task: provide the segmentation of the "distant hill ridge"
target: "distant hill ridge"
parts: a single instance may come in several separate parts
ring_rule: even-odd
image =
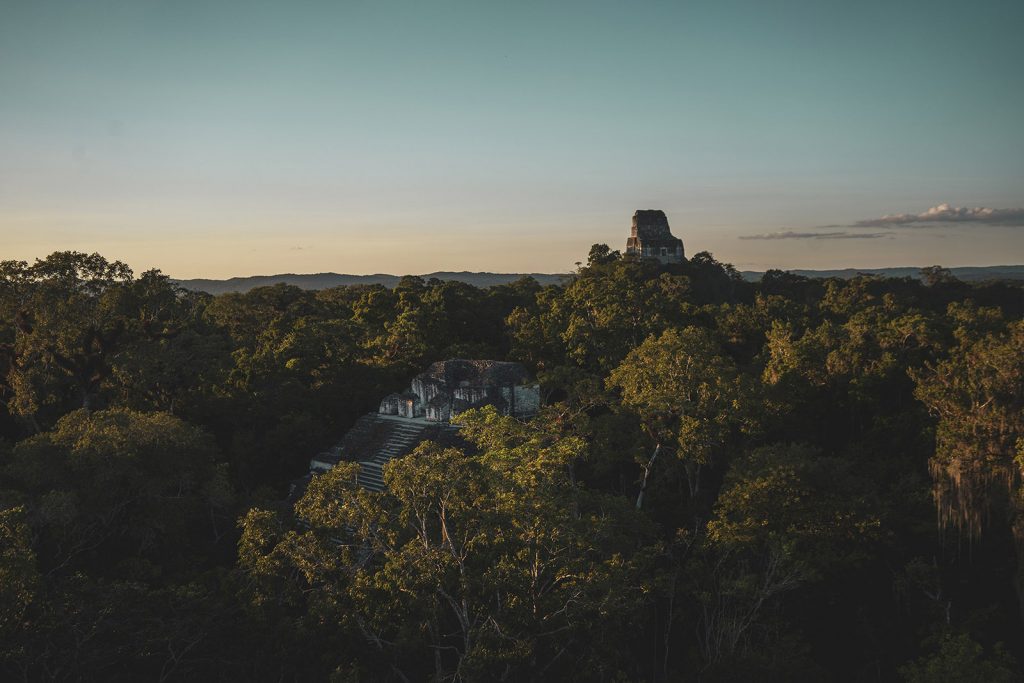
[[[836,278],[849,279],[862,274],[894,278],[911,277],[920,279],[921,267],[895,267],[891,268],[852,268],[829,270],[816,270],[792,269],[785,272],[812,278]],[[966,282],[977,282],[993,280],[1024,280],[1024,265],[999,265],[997,266],[952,267],[948,269],[957,278]],[[743,271],[742,276],[749,281],[759,281],[764,272]]]
[[[206,292],[214,295],[231,292],[246,292],[254,288],[284,283],[310,290],[325,289],[342,286],[379,284],[391,288],[397,285],[402,276],[387,274],[357,275],[331,273],[304,274],[288,274],[236,277],[224,280],[210,279],[198,279],[176,280],[175,282],[186,289]],[[464,272],[435,272],[418,276],[426,280],[434,278],[444,281],[460,281],[481,288],[510,283],[525,277],[534,277],[541,285],[558,284],[565,279],[567,275],[534,273],[524,274],[512,274],[462,271]]]
[[[286,274],[237,277],[223,280],[211,279],[197,279],[175,280],[178,285],[190,290],[203,291],[214,295],[231,292],[246,292],[254,288],[282,283],[293,285],[303,289],[316,290],[341,286],[378,284],[391,288],[398,283],[401,276],[389,274],[357,275],[330,273],[312,274]],[[460,281],[481,288],[510,283],[524,277],[532,277],[542,285],[559,284],[567,278],[568,274],[463,272],[444,271],[420,275],[425,281],[434,278],[444,281]],[[880,275],[884,277],[920,277],[920,267],[898,267],[893,268],[818,270],[793,269],[786,272],[813,278],[825,278],[836,277],[847,279],[862,274]],[[1000,266],[960,267],[950,268],[952,274],[963,281],[974,282],[989,280],[1024,280],[1024,265],[1002,265]],[[764,272],[742,271],[743,277],[749,281],[759,281]]]

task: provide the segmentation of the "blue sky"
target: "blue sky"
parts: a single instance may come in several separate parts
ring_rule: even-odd
[[[566,271],[597,241],[622,247],[635,208],[662,208],[690,254],[704,249],[742,268],[1024,263],[1024,193],[1024,2],[530,2],[416,2],[102,1],[0,0],[0,257],[31,259],[58,249],[93,251],[183,278],[285,272],[427,272],[437,270]]]

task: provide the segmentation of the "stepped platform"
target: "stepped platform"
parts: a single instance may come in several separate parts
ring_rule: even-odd
[[[409,418],[371,413],[359,418],[349,431],[338,444],[311,459],[310,468],[313,473],[327,471],[342,461],[359,463],[360,469],[358,480],[359,485],[371,491],[383,491],[385,487],[382,472],[383,466],[392,459],[406,455],[424,441],[433,441],[445,446],[465,447],[465,443],[459,436],[458,427],[445,423],[429,422],[422,418]]]

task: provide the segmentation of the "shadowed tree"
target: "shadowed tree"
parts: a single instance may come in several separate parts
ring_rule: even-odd
[[[103,383],[111,374],[110,360],[124,340],[130,314],[128,286],[132,279],[132,272],[124,263],[107,261],[97,254],[88,255],[76,252],[57,252],[31,266],[23,262],[6,262],[4,268],[6,300],[4,306],[6,314],[15,317],[17,332],[14,345],[15,363],[8,368],[18,373],[14,381],[13,410],[33,418],[45,403],[59,401],[62,384],[76,394],[79,406],[88,409],[94,407]],[[54,370],[64,376],[64,382],[58,382]]]

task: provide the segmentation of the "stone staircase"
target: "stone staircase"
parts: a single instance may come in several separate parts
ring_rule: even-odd
[[[388,436],[372,456],[364,460],[359,461],[360,469],[358,477],[358,484],[365,488],[372,491],[380,492],[385,490],[385,485],[382,474],[382,466],[394,458],[402,456],[413,450],[424,438],[424,434],[428,428],[427,423],[400,418],[392,418],[387,421],[393,423]]]

